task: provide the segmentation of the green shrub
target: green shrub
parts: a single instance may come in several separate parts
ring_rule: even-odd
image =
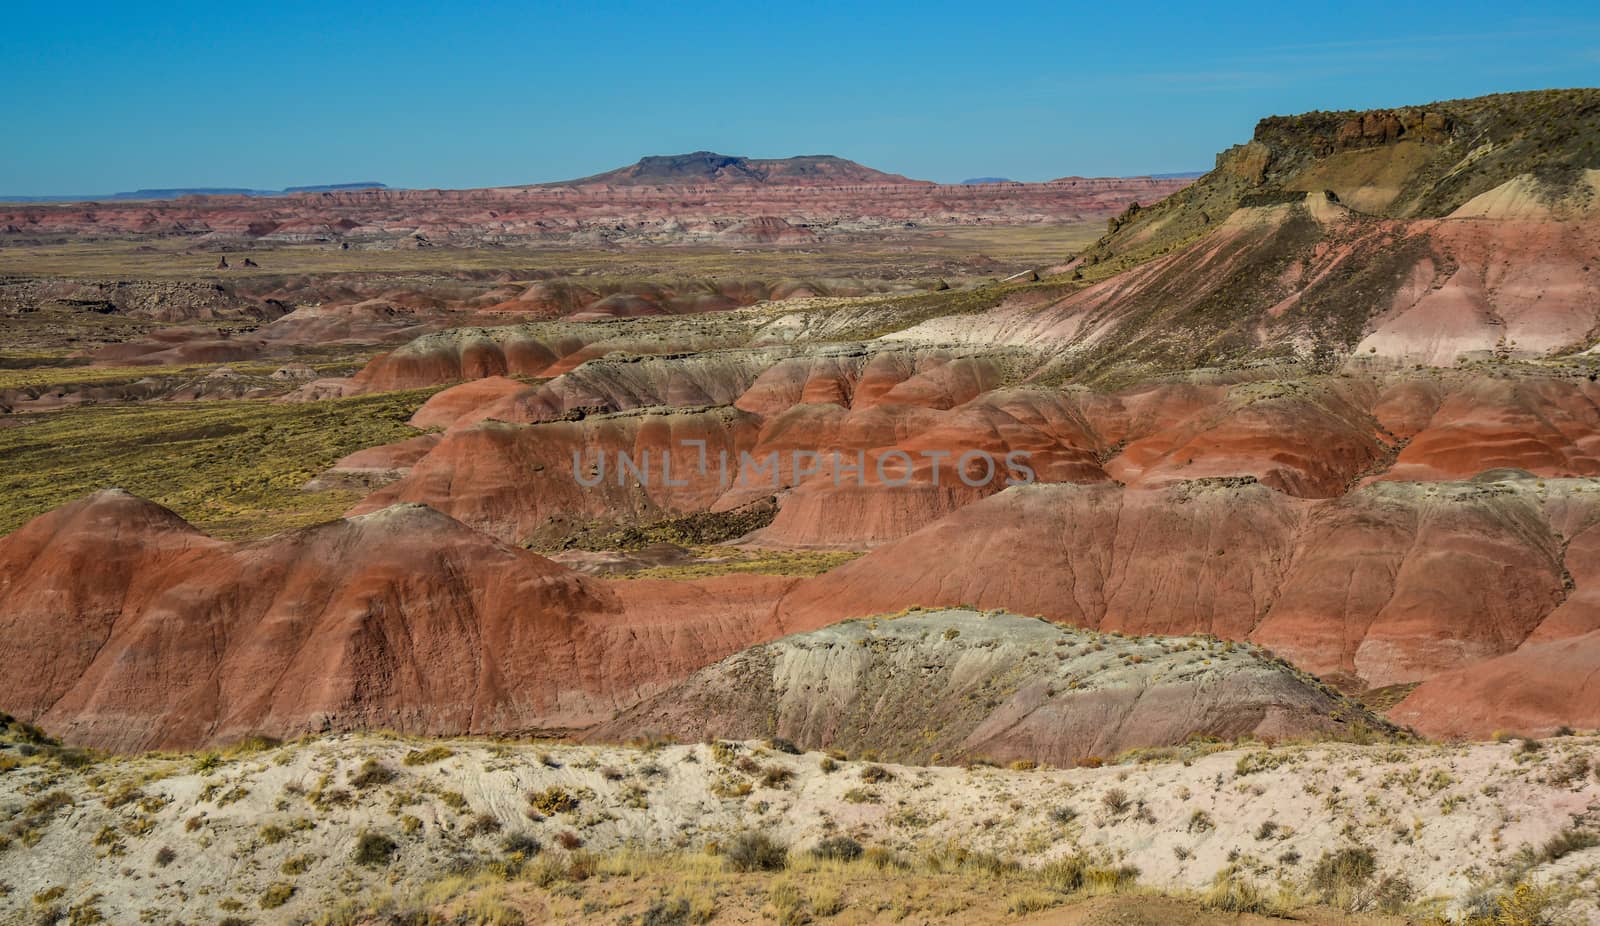
[[[1403,913],[1416,897],[1415,886],[1406,877],[1395,875],[1387,875],[1379,881],[1374,896],[1374,901],[1380,912],[1391,915]]]
[[[1600,836],[1593,831],[1575,828],[1569,828],[1559,833],[1546,842],[1540,852],[1543,862],[1554,862],[1572,853],[1600,845]]]
[[[860,858],[864,851],[862,845],[854,839],[847,836],[831,836],[822,840],[812,848],[811,853],[814,857],[821,859],[850,862]]]
[[[502,851],[507,855],[519,855],[525,858],[532,858],[540,853],[542,847],[538,840],[528,833],[515,833],[505,837],[501,844]]]
[[[352,858],[355,863],[366,866],[379,866],[387,863],[398,849],[398,844],[386,835],[366,831],[358,836]]]
[[[783,870],[788,864],[788,848],[764,832],[758,831],[748,831],[738,835],[724,850],[724,856],[728,864],[733,870],[742,872],[773,871]]]
[[[1054,822],[1061,825],[1066,825],[1071,823],[1078,817],[1078,813],[1075,809],[1064,805],[1051,809],[1048,813],[1049,818]]]

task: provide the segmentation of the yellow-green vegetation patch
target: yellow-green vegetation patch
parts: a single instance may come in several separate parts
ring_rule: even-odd
[[[441,745],[437,745],[423,749],[416,749],[408,751],[403,758],[403,765],[410,766],[429,765],[449,758],[455,755],[454,750]]]
[[[615,578],[690,579],[735,574],[754,574],[800,576],[815,576],[826,572],[863,555],[862,551],[760,551],[743,557],[722,559],[678,565],[655,567],[630,574],[619,575]]]
[[[353,491],[302,492],[300,487],[340,458],[354,451],[416,436],[405,421],[434,390],[419,390],[304,403],[277,403],[245,400],[157,405],[77,408],[22,418],[25,424],[0,430],[0,456],[7,464],[0,476],[0,533],[12,531],[32,518],[98,490],[116,486],[169,507],[200,528],[223,538],[258,537],[335,518],[361,496]]]
[[[179,380],[198,379],[225,367],[243,376],[265,378],[288,363],[304,363],[316,373],[323,375],[334,375],[362,365],[357,358],[347,358],[322,360],[299,358],[269,361],[244,361],[198,365],[89,366],[46,362],[30,364],[22,357],[11,357],[12,364],[5,363],[7,358],[0,356],[0,390],[33,387],[63,387],[134,382],[151,378]]]
[[[671,244],[614,251],[577,247],[571,243],[485,248],[439,246],[423,249],[337,249],[324,245],[277,244],[238,251],[260,264],[259,268],[236,267],[219,274],[216,251],[193,250],[192,239],[129,239],[0,248],[0,273],[97,278],[236,280],[298,274],[441,272],[538,269],[549,271],[639,277],[673,274],[712,277],[741,276],[865,278],[884,276],[899,279],[918,271],[930,272],[945,261],[971,259],[974,254],[1017,264],[1049,264],[1094,242],[1106,228],[1103,220],[1046,225],[920,227],[875,241],[824,242],[804,249]]]

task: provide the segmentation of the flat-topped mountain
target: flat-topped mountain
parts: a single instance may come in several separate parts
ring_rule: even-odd
[[[579,186],[598,185],[621,186],[661,186],[751,184],[796,185],[911,184],[927,183],[870,168],[850,160],[831,155],[806,155],[775,159],[760,159],[698,151],[685,154],[644,157],[634,164],[596,175],[546,186]]]

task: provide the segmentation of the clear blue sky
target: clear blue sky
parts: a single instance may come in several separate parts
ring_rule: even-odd
[[[1246,139],[1259,115],[1404,104],[1519,89],[1600,85],[1600,11],[1591,3],[1357,2],[1326,10],[1298,3],[1207,5],[1029,3],[415,3],[156,3],[7,0],[0,21],[0,194],[99,193],[146,187],[292,185],[369,179],[407,187],[467,187],[565,179],[629,163],[640,156],[703,149],[765,157],[828,152],[915,177],[945,181],[989,174],[1032,180],[1072,174],[1113,175],[1209,168],[1216,150]]]

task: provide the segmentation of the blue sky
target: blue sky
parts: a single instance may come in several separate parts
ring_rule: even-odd
[[[1265,114],[1406,104],[1519,89],[1600,85],[1600,7],[1592,3],[1348,3],[1331,10],[1280,2],[1206,9],[1202,5],[930,2],[739,4],[599,3],[295,3],[239,5],[8,0],[0,17],[0,194],[97,193],[146,187],[290,185],[372,179],[407,187],[470,187],[563,179],[626,164],[640,156],[703,149],[762,157],[829,152],[915,177],[945,181],[992,174],[1025,179],[1206,169],[1217,150],[1247,138],[1256,119]]]

